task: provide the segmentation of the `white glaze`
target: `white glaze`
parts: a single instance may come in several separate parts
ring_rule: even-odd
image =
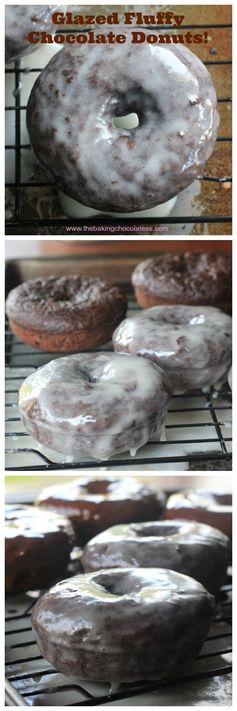
[[[6,47],[6,62],[13,61],[23,54],[27,54],[37,49],[37,45],[31,44],[27,38],[28,33],[32,31],[55,31],[56,27],[51,23],[51,14],[55,6],[35,5],[6,5],[5,11],[6,15],[5,25]]]
[[[40,442],[67,455],[76,456],[85,453],[100,459],[106,459],[115,452],[137,449],[145,444],[155,429],[157,440],[161,433],[169,398],[169,384],[164,373],[158,368],[145,359],[133,358],[104,353],[90,354],[68,356],[55,360],[40,368],[25,380],[19,391],[19,408],[24,423],[28,431]]]
[[[207,70],[197,57],[183,45],[140,45],[132,44],[130,32],[124,45],[74,44],[63,48],[41,74],[34,87],[28,106],[28,126],[33,149],[41,164],[62,190],[71,197],[98,210],[123,213],[151,208],[171,198],[192,182],[199,173],[201,167],[212,153],[217,133],[219,118],[216,108],[216,94]],[[130,129],[113,126],[113,118],[134,112],[139,115],[139,127]]]
[[[199,387],[208,387],[218,381],[228,370],[231,360],[231,317],[217,309],[205,306],[179,306],[157,306],[144,310],[135,316],[124,320],[115,331],[113,337],[113,343],[116,351],[133,355],[137,354],[152,360],[162,367],[168,374],[174,388],[184,389]]]

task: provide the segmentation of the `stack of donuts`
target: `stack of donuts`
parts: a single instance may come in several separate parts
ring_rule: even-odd
[[[51,352],[74,353],[51,361],[31,374],[23,383],[19,392],[19,410],[26,429],[40,444],[74,458],[88,456],[102,460],[129,450],[132,455],[149,440],[159,441],[163,433],[167,409],[173,392],[184,392],[200,388],[205,390],[227,378],[231,363],[231,265],[229,256],[220,253],[166,253],[138,264],[132,275],[132,282],[138,302],[144,308],[135,316],[126,317],[127,300],[121,289],[97,278],[77,276],[38,278],[30,280],[13,289],[8,296],[6,308],[12,330],[24,343]],[[92,350],[108,342],[111,337],[115,353]]]
[[[66,674],[99,681],[122,682],[165,678],[198,654],[206,638],[215,611],[215,599],[225,579],[230,552],[230,539],[222,530],[230,532],[231,520],[231,506],[227,494],[194,491],[178,493],[167,500],[164,494],[133,479],[104,478],[79,479],[62,485],[51,486],[42,491],[34,506],[8,506],[6,512],[6,590],[12,593],[47,588],[52,582],[57,583],[40,597],[33,610],[32,617],[33,631],[42,654],[53,666]],[[74,545],[82,547],[81,568],[77,574],[66,578],[70,553]],[[184,513],[186,505],[182,504],[182,518],[176,518],[176,500],[191,503],[192,518]],[[205,512],[205,523],[199,523],[199,511]],[[214,522],[213,513],[215,508],[215,528],[208,524]]]

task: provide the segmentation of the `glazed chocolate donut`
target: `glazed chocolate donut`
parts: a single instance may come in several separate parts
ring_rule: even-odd
[[[30,31],[52,31],[55,26],[50,19],[55,6],[33,5],[35,6],[20,4],[18,5],[6,5],[5,10],[5,37],[6,63],[16,59],[22,55],[30,53],[37,48],[37,45],[30,43],[27,37]]]
[[[52,361],[31,374],[22,384],[19,393],[19,407],[22,420],[28,432],[42,444],[66,455],[77,457],[83,455],[105,460],[114,454],[130,450],[131,454],[146,443],[151,435],[159,439],[162,433],[170,392],[170,386],[167,377],[160,368],[144,359],[129,358],[111,353],[99,352],[73,355]]]
[[[35,155],[47,173],[66,194],[84,204],[103,211],[129,212],[151,208],[170,199],[194,180],[213,151],[219,123],[215,90],[210,76],[204,65],[185,45],[137,43],[132,42],[132,32],[123,32],[126,39],[124,44],[87,44],[87,37],[80,34],[76,43],[64,47],[49,63],[37,79],[30,95],[27,112],[27,122],[30,139]],[[114,125],[114,118],[133,113],[137,113],[139,125],[131,129],[119,128]]]
[[[106,476],[106,479],[80,479],[64,484],[59,484],[48,487],[42,491],[37,500],[38,505],[65,515],[69,518],[73,526],[77,542],[82,545],[102,531],[114,524],[135,522],[150,520],[157,520],[164,515],[166,497],[162,491],[156,491],[130,477],[124,477],[118,480],[112,476]]]
[[[131,682],[143,679],[161,679],[171,674],[173,670],[196,656],[204,643],[213,614],[214,599],[199,583],[188,577],[169,570],[168,569],[116,569],[83,575],[75,576],[58,584],[41,597],[34,607],[32,617],[32,625],[41,653],[55,668],[69,675],[75,674],[84,679],[103,681]]]
[[[217,593],[225,580],[229,554],[229,539],[219,531],[203,524],[179,520],[171,522],[167,521],[153,522],[114,526],[103,532],[87,543],[82,556],[82,564],[86,573],[102,569],[136,567],[167,568],[192,577],[201,583],[212,595]]]
[[[5,578],[6,592],[11,593],[20,593],[30,590],[45,588],[60,578],[65,576],[70,559],[70,553],[74,544],[74,536],[71,524],[63,515],[51,511],[45,512],[37,507],[14,504],[5,506],[5,556],[6,574]]]
[[[60,277],[35,278],[21,284],[9,293],[6,303],[6,311],[14,334],[30,346],[53,352],[70,352],[91,349],[103,344],[110,340],[114,329],[126,314],[127,302],[126,297],[118,287],[105,282],[98,278],[75,275],[74,276]]]
[[[173,388],[180,391],[197,388],[208,388],[222,378],[228,371],[231,361],[231,317],[213,307],[176,305],[178,306],[156,306],[145,310],[132,317],[126,319],[118,326],[113,335],[113,344],[116,352],[125,354],[138,355],[151,360],[165,370],[168,375]]]
[[[230,493],[209,491],[205,489],[188,490],[180,491],[172,495],[168,499],[166,509],[166,519],[187,519],[210,525],[221,531],[230,538],[232,537],[232,497]]]
[[[131,278],[137,301],[141,306],[146,308],[161,304],[209,305],[217,307],[227,312],[231,312],[231,280],[232,276],[230,255],[214,252],[194,252],[188,251],[184,253],[167,252],[145,260],[139,263],[134,270]]]

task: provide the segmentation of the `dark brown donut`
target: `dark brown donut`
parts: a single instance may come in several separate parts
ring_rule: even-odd
[[[161,491],[156,491],[127,476],[119,479],[107,476],[106,479],[79,479],[69,483],[54,485],[43,490],[37,500],[37,504],[46,509],[53,510],[66,515],[72,523],[78,543],[82,545],[99,533],[114,524],[160,519],[164,513],[165,505],[165,494]]]
[[[189,490],[189,489],[172,494],[168,499],[166,507],[166,518],[171,519],[187,519],[210,525],[221,531],[230,538],[232,537],[232,495],[228,493],[215,492],[202,489]]]
[[[63,515],[52,512],[45,512],[37,507],[20,505],[7,505],[5,512],[5,533],[6,593],[20,593],[28,590],[41,589],[47,587],[59,578],[65,576],[70,558],[70,552],[73,548],[74,540],[73,530],[68,520]]]
[[[170,675],[175,668],[182,665],[196,656],[204,643],[212,617],[215,599],[198,583],[189,577],[163,569],[115,569],[77,576],[59,583],[43,596],[35,605],[32,616],[32,626],[41,652],[55,668],[69,675],[75,674],[82,678],[103,681],[133,682],[142,679],[160,679]]]
[[[82,561],[83,569],[87,572],[110,568],[145,567],[152,568],[156,567],[167,568],[192,577],[201,583],[211,594],[216,594],[225,580],[229,554],[229,539],[219,531],[209,526],[192,522],[178,520],[172,522],[164,521],[115,526],[105,531],[87,543],[83,552]]]
[[[207,305],[218,307],[224,311],[231,312],[231,283],[232,277],[231,258],[229,254],[214,252],[192,252],[188,251],[183,253],[168,252],[145,260],[139,263],[134,270],[131,278],[137,300],[140,305],[145,308],[165,304]]]
[[[70,352],[90,349],[103,344],[110,340],[115,326],[119,324],[126,312],[127,304],[127,298],[118,287],[103,281],[99,278],[74,275],[74,276],[38,278],[24,282],[9,293],[6,303],[6,311],[14,334],[30,346],[52,352]]]

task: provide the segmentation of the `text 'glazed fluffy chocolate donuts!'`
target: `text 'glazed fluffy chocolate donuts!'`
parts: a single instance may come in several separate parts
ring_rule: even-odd
[[[32,624],[36,639],[42,655],[57,669],[68,675],[76,675],[80,678],[98,681],[119,682],[130,682],[148,679],[161,679],[170,675],[175,668],[196,657],[204,642],[212,619],[214,604],[214,599],[201,584],[191,578],[169,570],[140,568],[138,569],[116,569],[83,575],[75,576],[58,584],[41,597],[33,609]]]
[[[185,46],[180,44],[137,44],[132,41],[132,32],[126,30],[124,43],[103,44],[83,42],[67,45],[54,56],[38,77],[31,92],[27,110],[27,123],[30,140],[35,156],[48,175],[64,193],[84,204],[101,211],[133,212],[150,208],[167,201],[193,182],[212,153],[215,145],[219,122],[216,94],[210,75],[201,60]],[[129,129],[116,126],[115,118],[135,113],[138,118],[138,126]],[[149,31],[143,30],[146,37]]]

